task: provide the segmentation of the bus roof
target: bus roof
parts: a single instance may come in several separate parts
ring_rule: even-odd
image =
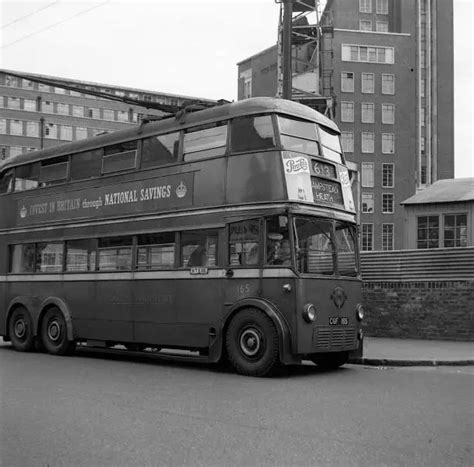
[[[339,129],[335,123],[317,111],[305,105],[287,100],[269,97],[256,97],[217,106],[194,112],[183,112],[162,120],[139,125],[132,128],[116,131],[75,142],[58,145],[53,147],[11,157],[0,163],[0,171],[6,168],[48,158],[96,149],[106,146],[144,137],[163,132],[177,131],[188,127],[210,123],[246,115],[269,113],[279,113],[315,122],[331,129],[339,133]]]

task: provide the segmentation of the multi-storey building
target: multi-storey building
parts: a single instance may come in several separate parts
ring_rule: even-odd
[[[362,249],[366,251],[403,249],[404,210],[400,203],[439,179],[453,178],[454,174],[454,137],[453,46],[453,3],[447,0],[329,0],[320,19],[318,31],[319,37],[317,54],[319,71],[318,95],[331,101],[331,112],[342,131],[342,142],[347,158],[360,166],[360,212]],[[276,61],[278,50],[275,46],[239,63],[239,98],[258,95],[271,95],[277,88],[277,70]],[[263,93],[261,83],[265,83]]]
[[[154,92],[147,90],[121,87],[28,73],[29,79],[23,78],[22,73],[5,70],[0,70],[0,160],[16,154],[48,147],[58,144],[82,139],[102,133],[122,129],[138,123],[142,115],[165,115],[161,111],[109,99],[105,95],[113,97],[126,97],[145,102],[176,106],[195,101],[214,102],[207,99]],[[86,93],[89,91],[103,93],[105,97],[99,97]],[[54,86],[44,83],[59,83]]]

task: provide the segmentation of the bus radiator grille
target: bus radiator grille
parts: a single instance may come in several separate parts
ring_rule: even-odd
[[[344,328],[318,327],[313,329],[313,339],[312,343],[313,351],[342,349],[350,349],[355,347],[356,332],[354,328]]]

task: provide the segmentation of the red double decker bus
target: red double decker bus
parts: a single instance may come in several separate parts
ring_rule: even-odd
[[[339,129],[333,122],[308,107],[293,102],[270,98],[255,98],[146,123],[133,128],[10,158],[0,164],[0,335],[21,352],[43,347],[54,355],[70,354],[76,346],[123,348],[182,358],[194,358],[214,363],[226,358],[238,373],[257,376],[265,375],[281,364],[295,364],[307,359],[326,367],[338,367],[362,352],[362,309],[356,217],[348,168],[341,149]]]

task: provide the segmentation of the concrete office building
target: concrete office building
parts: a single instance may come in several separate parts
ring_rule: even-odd
[[[180,106],[188,102],[198,100],[208,102],[214,101],[193,97],[153,92],[148,90],[129,88],[28,73],[30,79],[22,78],[22,73],[5,70],[0,70],[0,160],[20,153],[49,147],[59,144],[91,137],[100,133],[118,130],[138,124],[142,115],[164,115],[164,112],[88,94],[84,91],[97,91],[119,97],[125,96],[147,102],[176,106]],[[58,83],[57,86],[42,83],[34,80]],[[78,88],[80,90],[69,90],[59,85]]]
[[[313,50],[311,55],[316,62],[318,82],[307,95],[314,91],[315,98],[327,98],[332,115],[342,131],[342,142],[348,160],[358,164],[360,172],[360,201],[361,245],[363,251],[403,249],[404,245],[404,211],[400,203],[440,179],[452,178],[454,174],[453,6],[452,0],[328,0],[317,26],[317,50]],[[239,99],[260,95],[275,95],[278,89],[278,55],[280,49],[277,45],[239,62]],[[302,52],[302,47],[293,46],[293,58]]]

